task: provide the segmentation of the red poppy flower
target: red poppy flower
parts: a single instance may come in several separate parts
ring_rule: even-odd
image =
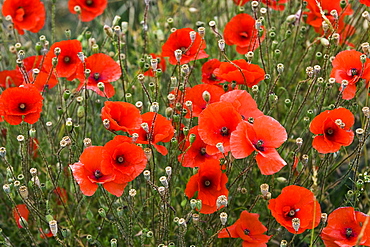
[[[303,187],[298,186],[294,185],[291,185],[284,188],[279,196],[275,199],[270,199],[268,207],[270,209],[273,216],[279,224],[280,224],[284,227],[290,232],[296,234],[302,233],[307,229],[311,229],[315,227],[319,224],[321,216],[321,208],[314,195],[311,191]],[[292,221],[292,220],[296,218],[300,219],[299,220],[298,232],[293,228]]]
[[[218,160],[207,160],[206,162],[201,164],[199,167],[198,173],[192,176],[189,180],[186,187],[185,192],[188,198],[192,198],[197,191],[198,193],[197,199],[199,199],[202,201],[202,205],[200,213],[207,214],[211,214],[217,210],[217,198],[222,195],[228,196],[228,191],[226,185],[228,179],[225,173],[222,173],[220,164]]]
[[[186,117],[190,118],[190,111],[192,112],[191,116],[194,117],[198,117],[201,112],[207,107],[207,105],[212,103],[217,102],[220,100],[221,94],[222,96],[225,92],[222,88],[214,85],[204,84],[198,84],[191,88],[186,91],[186,93],[184,101],[191,101],[192,103],[192,107],[191,105],[192,111],[189,108]],[[210,96],[210,98],[208,102],[204,101],[203,94],[204,92],[208,92]]]
[[[212,155],[220,151],[215,147],[219,143],[223,143],[224,152],[230,151],[230,138],[231,134],[236,128],[238,124],[242,121],[242,117],[236,110],[231,103],[227,102],[217,102],[207,106],[207,108],[200,114],[199,119],[199,125],[198,127],[199,135],[204,142],[209,145],[206,149],[207,153]]]
[[[178,63],[175,55],[175,51],[179,49],[182,53],[180,64],[184,64],[194,60],[208,57],[209,55],[205,53],[204,49],[206,48],[205,39],[204,41],[197,32],[193,43],[190,37],[190,32],[195,30],[188,28],[183,28],[181,29],[177,29],[175,32],[171,33],[169,37],[165,43],[162,47],[162,57],[169,57],[170,64],[175,65]]]
[[[44,64],[45,69],[49,72],[52,67],[52,58],[57,56],[54,53],[55,48],[59,48],[62,50],[58,56],[58,62],[55,68],[56,73],[58,77],[65,77],[69,80],[75,79],[77,70],[82,64],[82,63],[78,56],[77,56],[79,52],[82,52],[82,47],[81,43],[77,40],[65,40],[67,41],[62,41],[54,43],[50,48],[50,49],[46,56]]]
[[[115,182],[120,183],[126,183],[131,181],[135,179],[145,168],[147,163],[147,159],[142,148],[132,143],[132,139],[128,137],[124,136],[115,136],[113,140],[106,143],[102,152],[102,157],[101,172],[104,174],[116,174]]]
[[[233,105],[235,109],[239,112],[244,120],[248,120],[248,118],[253,117],[251,118],[256,118],[264,115],[257,107],[257,105],[255,101],[247,91],[243,90],[234,90],[224,94],[220,97],[220,101],[229,102]]]
[[[370,246],[370,226],[367,225],[363,235],[360,242],[357,243],[359,236],[365,221],[369,216],[361,212],[355,211],[353,207],[342,207],[335,210],[329,215],[328,220],[327,226],[323,230],[320,236],[324,242],[327,247],[331,247],[354,246],[358,244],[362,246]]]
[[[352,7],[348,4],[344,10],[340,6],[340,0],[319,0],[318,2],[320,3],[322,11],[325,13],[325,17],[329,20],[336,32],[341,33],[345,25],[344,21],[344,17],[353,13]],[[303,15],[307,15],[306,23],[314,27],[315,31],[319,33],[323,33],[322,27],[322,23],[324,20],[321,14],[320,9],[317,4],[315,0],[306,0],[307,4],[308,12],[303,12]],[[329,13],[333,10],[336,10],[339,16],[339,20],[335,20],[335,18]]]
[[[213,155],[208,154],[206,151],[207,144],[204,143],[200,137],[198,133],[198,126],[194,126],[196,127],[191,128],[188,135],[193,134],[195,135],[195,141],[191,144],[190,145],[189,138],[186,140],[185,144],[182,149],[183,152],[178,156],[178,159],[182,166],[187,167],[197,167],[202,163],[206,162],[206,160],[211,159],[215,159],[217,160],[223,157],[222,153],[218,153]]]
[[[133,105],[129,103],[125,102],[114,101],[106,101],[101,111],[101,118],[104,122],[105,119],[109,120],[109,126],[106,128],[112,131],[123,131],[128,132],[128,131],[140,128],[140,125],[142,122],[140,111]]]
[[[342,98],[347,100],[351,99],[355,96],[356,92],[356,84],[360,79],[364,79],[367,83],[370,79],[370,59],[366,57],[366,61],[363,65],[359,57],[363,54],[361,52],[354,50],[348,50],[338,53],[332,62],[333,68],[330,75],[331,77],[335,78],[337,83],[342,83],[343,80],[347,80],[348,84],[343,91]],[[341,86],[339,90],[342,90],[342,86]]]
[[[157,69],[161,69],[163,73],[166,69],[166,63],[164,58],[160,53],[159,55],[157,54],[152,53],[149,55],[153,58],[151,59],[156,59],[160,61],[157,64]],[[155,77],[155,74],[151,66],[150,69],[145,72],[144,73],[145,76]]]
[[[161,115],[157,113],[151,112],[147,112],[142,115],[142,120],[145,127],[142,127],[135,130],[131,131],[131,134],[136,133],[138,134],[138,138],[136,142],[143,144],[152,144],[157,150],[157,151],[163,155],[166,155],[168,152],[167,148],[156,143],[161,142],[169,142],[172,138],[174,134],[174,128],[171,123],[171,122]]]
[[[328,110],[321,113],[313,119],[310,125],[310,130],[313,134],[317,135],[314,139],[312,144],[315,149],[320,153],[333,153],[339,151],[341,146],[347,146],[351,144],[354,137],[354,133],[350,129],[354,123],[354,116],[348,109],[344,108],[339,108],[332,110]]]
[[[18,228],[23,228],[20,223],[20,219],[21,217],[27,221],[28,221],[29,213],[29,211],[26,205],[24,204],[19,204],[15,206],[17,207],[15,208],[13,208],[13,216],[18,226]]]
[[[19,70],[15,69],[16,70],[8,70],[0,71],[0,87],[5,88],[13,87],[14,86],[18,87],[18,86],[22,85],[23,81],[23,77]]]
[[[238,84],[246,85],[250,87],[257,84],[264,79],[265,75],[264,70],[257,65],[251,64],[243,59],[235,60],[231,63],[227,62],[222,62],[219,69],[215,69],[214,74],[220,78],[230,82],[234,81]],[[235,66],[236,64],[241,70],[241,71]],[[234,63],[235,65],[231,64]]]
[[[3,4],[2,10],[3,16],[10,16],[14,25],[14,28],[17,29],[19,34],[22,35],[24,34],[24,30],[27,30],[31,32],[36,33],[44,26],[45,20],[45,8],[43,3],[39,0],[6,0]]]
[[[238,159],[244,158],[250,155],[253,151],[257,152],[256,160],[261,173],[265,175],[271,175],[281,170],[286,164],[286,163],[280,156],[276,149],[287,140],[287,134],[285,128],[277,121],[271,117],[267,116],[261,116],[254,119],[253,123],[245,121],[240,122],[235,131],[231,134],[230,145],[233,156]]]
[[[54,74],[52,74],[49,78],[50,71],[46,70],[43,66],[42,61],[43,63],[43,56],[39,55],[40,56],[31,56],[24,59],[23,62],[25,70],[28,72],[29,78],[32,83],[39,91],[43,91],[45,87],[49,88],[50,89],[56,86],[58,82],[58,81]],[[39,72],[35,79],[34,77],[33,79],[33,69],[39,69]]]
[[[4,120],[13,125],[17,125],[24,121],[30,124],[33,124],[38,121],[42,110],[42,105],[43,98],[38,90],[31,84],[28,84],[20,87],[10,88],[4,90],[0,97],[0,108],[3,112]]]
[[[79,15],[79,19],[84,22],[88,22],[93,20],[96,17],[102,14],[106,8],[107,6],[108,1],[106,0],[69,0],[68,5],[69,11],[73,14],[77,14],[75,10],[75,6],[79,6],[81,8],[81,12]]]
[[[360,4],[361,3],[365,5],[370,6],[370,0],[360,0]]]
[[[245,54],[250,51],[256,50],[259,46],[259,42],[258,37],[259,31],[255,27],[255,20],[250,14],[242,13],[235,16],[226,24],[224,32],[224,38],[227,45],[236,45],[236,51],[241,54]],[[264,38],[264,36],[260,37],[260,43]]]
[[[271,237],[264,234],[262,234],[268,230],[259,220],[259,214],[251,213],[245,210],[240,214],[240,218],[232,225],[224,229],[218,234],[218,238],[240,238],[243,240],[242,247],[267,247],[266,243],[268,242]]]
[[[102,168],[101,163],[102,152],[104,148],[100,146],[91,146],[86,148],[83,152],[80,157],[80,161],[70,166],[74,177],[77,183],[78,183],[83,194],[87,196],[92,196],[96,191],[98,187],[98,184],[102,184],[105,189],[112,194],[118,197],[122,195],[127,183],[119,183],[115,180],[116,176],[114,173],[110,174],[106,174],[102,172]]]
[[[217,59],[211,59],[202,65],[202,82],[208,84],[219,84],[225,82],[225,80],[223,80],[215,75],[214,72],[215,69],[218,69],[222,62]]]
[[[119,79],[121,75],[121,69],[118,63],[117,63],[109,56],[105,54],[101,53],[96,53],[86,59],[85,62],[86,69],[90,69],[91,72],[89,77],[87,80],[86,89],[92,90],[101,96],[111,98],[115,93],[114,87],[109,83],[115,81]],[[80,90],[85,87],[84,77],[84,73],[79,73],[78,76],[80,78],[81,82],[76,90]],[[97,85],[100,81],[104,83],[104,92],[99,89]],[[80,69],[79,72],[83,72]]]

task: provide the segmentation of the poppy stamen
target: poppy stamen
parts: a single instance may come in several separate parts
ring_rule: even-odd
[[[346,228],[346,234],[345,232],[346,235],[347,240],[348,239],[354,236],[352,228]]]
[[[334,130],[330,128],[326,130],[326,134],[329,135],[333,135],[334,131]]]
[[[262,152],[264,151],[264,147],[263,146],[264,142],[262,140],[258,140],[256,144],[254,144],[255,148],[259,151],[263,151]]]
[[[93,3],[93,1],[91,0],[87,0],[86,3],[86,5],[92,5]]]
[[[94,173],[94,177],[97,179],[101,178],[103,175],[101,171],[100,170],[96,170]]]
[[[348,74],[350,76],[354,76],[358,74],[358,70],[355,68],[351,68]]]
[[[222,127],[220,132],[222,136],[228,136],[229,134],[228,128],[226,127]]]
[[[95,80],[98,80],[100,76],[100,74],[98,73],[94,73],[94,75],[93,75]]]
[[[204,183],[205,187],[209,187],[211,185],[211,181],[208,180],[204,181]]]
[[[71,59],[69,58],[71,57],[65,56],[64,59],[63,59],[65,63],[69,63]]]
[[[22,103],[20,104],[18,105],[20,106],[18,106],[21,111],[24,111],[26,108],[26,104]]]
[[[204,147],[200,149],[200,153],[202,156],[208,154],[206,152],[206,148]]]
[[[250,231],[248,229],[244,229],[244,233],[245,235],[249,235],[250,233]]]
[[[296,213],[297,212],[293,209],[291,209],[288,214],[289,217],[294,217]]]

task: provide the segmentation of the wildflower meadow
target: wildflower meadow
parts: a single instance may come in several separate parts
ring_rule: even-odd
[[[34,0],[2,0],[0,34],[0,239],[0,246],[23,247],[27,246],[102,247],[129,246],[181,247],[230,246],[255,247],[275,246],[286,247],[335,247],[370,246],[370,170],[369,166],[370,98],[370,0]]]

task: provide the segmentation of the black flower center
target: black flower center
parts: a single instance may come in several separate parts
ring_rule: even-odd
[[[94,73],[94,75],[93,75],[95,80],[98,80],[100,78],[100,74],[98,73]]]
[[[63,59],[65,63],[69,63],[71,59],[69,58],[71,57],[65,56],[64,59]]]
[[[207,154],[206,152],[206,148],[204,147],[200,149],[200,154],[203,156]]]
[[[88,0],[84,3],[87,3],[85,4],[89,6],[93,4],[93,0]]]
[[[250,38],[249,37],[248,33],[246,32],[241,32],[240,34],[241,38],[246,39]]]
[[[20,103],[18,107],[20,111],[24,111],[26,108],[26,104],[24,103]]]
[[[125,163],[124,162],[125,160],[123,156],[119,156],[116,158],[116,162],[119,164]]]
[[[97,179],[101,178],[103,175],[101,171],[100,170],[96,170],[94,173],[94,177]]]
[[[211,185],[211,181],[209,180],[205,180],[204,182],[204,186],[207,187],[209,187]]]
[[[228,136],[229,135],[229,131],[227,127],[222,127],[220,131],[220,134],[223,136]]]
[[[296,213],[297,212],[293,209],[291,209],[288,214],[289,217],[294,217]]]
[[[354,237],[354,234],[352,228],[346,228],[346,232],[345,232],[347,240],[348,239],[352,237]]]
[[[325,133],[330,136],[334,134],[334,130],[330,128],[328,129],[327,129]]]
[[[264,142],[262,140],[258,140],[256,144],[254,144],[255,148],[259,151],[263,152],[264,151],[264,147],[263,146]]]
[[[250,231],[248,229],[244,229],[244,233],[245,235],[249,235],[250,233]]]
[[[358,74],[358,70],[355,68],[353,68],[350,70],[351,76],[354,76]]]

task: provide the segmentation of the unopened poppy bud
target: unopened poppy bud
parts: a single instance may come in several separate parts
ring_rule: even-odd
[[[180,218],[178,221],[178,224],[181,226],[186,227],[187,226],[186,221],[184,218]]]
[[[98,213],[102,218],[106,218],[106,210],[103,208],[99,208],[98,211]]]
[[[18,135],[17,138],[18,143],[19,142],[23,142],[25,138],[24,137],[23,135]]]
[[[180,63],[182,56],[182,51],[179,49],[178,49],[174,51],[174,54],[176,59],[178,63]]]
[[[89,147],[92,146],[92,140],[89,138],[84,138],[83,143],[85,147]]]
[[[108,36],[111,38],[113,38],[114,34],[112,28],[110,26],[106,25],[104,25],[104,31],[107,35]]]
[[[195,42],[194,41],[196,37],[196,32],[195,31],[191,31],[189,34],[191,42]]]
[[[249,63],[250,62],[251,62],[254,56],[254,52],[252,51],[250,51],[246,53],[245,56]]]
[[[325,46],[326,47],[330,45],[330,43],[328,39],[324,38],[320,38],[320,41],[321,45]]]
[[[224,153],[225,152],[224,148],[223,143],[220,142],[216,144],[216,148],[220,151],[218,152]]]
[[[152,150],[149,148],[144,148],[144,153],[148,161],[149,160],[150,160],[152,156]]]
[[[198,30],[198,32],[201,38],[203,39],[205,35],[205,28],[203,27],[199,27]]]
[[[269,185],[267,184],[261,184],[260,187],[261,194],[264,196],[266,196],[266,195],[269,191]]]
[[[192,209],[193,211],[195,209],[197,204],[197,200],[195,199],[191,199],[190,202],[190,206]]]
[[[321,215],[321,219],[324,224],[326,223],[327,219],[327,214],[326,213],[322,213]]]
[[[161,176],[163,177],[159,177],[161,178],[159,179],[163,186],[167,188],[168,188],[168,181],[166,176]]]
[[[281,63],[280,62],[277,66],[277,70],[279,74],[282,74],[284,70],[284,65]]]
[[[181,69],[182,73],[187,74],[190,72],[190,69],[188,65],[186,64],[185,64],[181,66]]]
[[[79,105],[81,106],[78,106],[77,111],[77,115],[79,118],[83,118],[85,115],[85,107],[83,105]]]
[[[57,222],[56,220],[52,220],[50,221],[49,222],[49,227],[53,235],[53,236],[57,236],[58,229]]]
[[[282,240],[280,243],[280,247],[287,247],[288,243],[286,240]]]
[[[19,191],[21,197],[25,200],[27,200],[29,195],[28,188],[25,186],[20,186],[18,191]]]
[[[117,247],[117,241],[118,243],[117,239],[114,238],[110,240],[110,243],[111,247]]]
[[[111,128],[110,127],[110,120],[108,119],[104,119],[103,122],[103,126],[107,129]]]
[[[193,133],[189,135],[189,140],[190,144],[194,143],[194,142],[196,139],[196,135]]]
[[[216,24],[216,22],[215,21],[211,21],[210,20],[209,25],[211,28],[215,28]]]
[[[4,147],[0,147],[0,157],[3,157],[3,159],[6,155],[6,148]]]
[[[222,212],[220,215],[220,220],[222,225],[224,225],[228,222],[227,221],[228,216],[226,212]]]
[[[316,74],[320,73],[321,69],[321,66],[319,65],[315,65],[314,68],[314,73]]]
[[[33,177],[37,176],[37,169],[35,168],[31,168],[30,171],[31,176]]]
[[[288,180],[284,177],[280,177],[276,178],[277,181],[281,183],[286,183],[287,181]]]
[[[9,194],[11,192],[10,187],[10,185],[8,184],[4,184],[3,187],[4,192],[7,194]]]
[[[210,100],[211,98],[211,97],[210,93],[208,91],[204,91],[202,94],[202,97],[207,104]]]
[[[216,202],[217,208],[223,207],[221,206],[227,207],[228,203],[228,200],[226,195],[221,195],[217,198]]]
[[[362,62],[363,64],[366,63],[367,59],[366,55],[362,54],[360,57],[361,64]]]
[[[192,215],[192,220],[194,224],[198,224],[200,216],[198,215],[200,214],[195,213],[193,214]]]
[[[312,78],[314,74],[314,70],[313,67],[310,66],[306,68],[306,73],[309,78]]]
[[[159,110],[159,106],[158,102],[152,102],[151,106],[150,107],[150,111],[152,112],[156,112],[156,114]]]
[[[222,53],[225,49],[225,40],[221,39],[219,40],[218,41],[218,46],[221,52],[222,50]]]
[[[150,179],[150,171],[149,170],[145,170],[143,173],[145,179],[148,180]]]
[[[361,142],[363,140],[364,134],[365,133],[364,129],[360,128],[357,128],[355,132],[356,132],[356,135],[359,139]]]
[[[293,218],[292,221],[292,226],[295,231],[298,232],[298,231],[300,227],[300,219],[298,218]]]

